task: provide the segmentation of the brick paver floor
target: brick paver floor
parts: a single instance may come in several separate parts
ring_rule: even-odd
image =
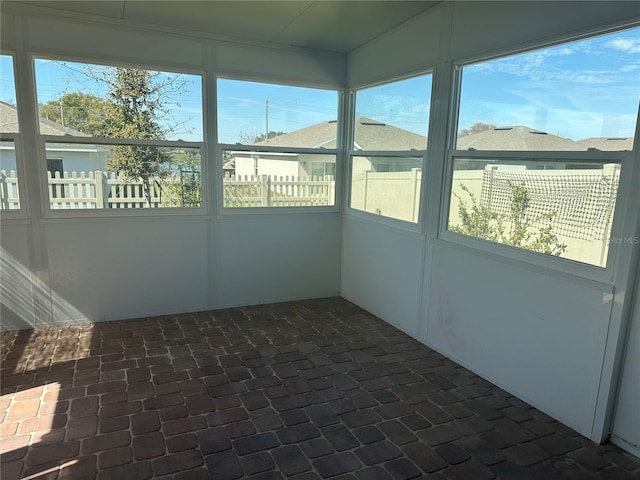
[[[0,403],[1,480],[23,479],[118,480],[172,479],[181,480],[252,478],[309,480],[326,478],[361,480],[429,478],[435,480],[534,479],[640,479],[640,462],[611,445],[599,446],[343,299],[331,298],[163,317],[2,333],[2,395]]]

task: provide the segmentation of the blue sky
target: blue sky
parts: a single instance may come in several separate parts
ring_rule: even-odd
[[[464,66],[458,129],[468,128],[477,121],[502,126],[524,125],[575,140],[597,136],[633,137],[640,96],[640,28],[472,65]],[[268,108],[269,130],[289,132],[317,123],[337,119],[338,95],[332,91],[218,79],[218,132],[221,143],[234,143],[248,137],[264,133]],[[356,114],[400,127],[422,135],[426,134],[430,104],[431,77],[427,75],[358,91]],[[38,101],[42,103],[57,98],[65,92],[79,91],[104,95],[105,88],[57,62],[38,59],[36,66]],[[173,121],[185,123],[170,139],[202,140],[202,101],[200,77],[186,74],[186,88],[179,96],[170,99]],[[9,57],[3,55],[0,64],[0,100],[15,103]]]
[[[235,143],[248,137],[259,135],[265,133],[268,116],[269,131],[291,132],[314,124],[337,119],[339,97],[336,91],[223,79],[219,78],[217,83],[218,95],[218,133],[220,143]]]
[[[628,137],[634,135],[640,92],[640,28],[628,31],[504,58],[463,67],[459,129],[468,128],[477,121],[502,126],[523,125],[575,140],[592,137]]]

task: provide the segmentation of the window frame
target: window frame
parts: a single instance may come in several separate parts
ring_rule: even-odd
[[[281,214],[286,215],[316,213],[336,213],[341,211],[343,183],[342,167],[344,130],[343,117],[345,98],[343,90],[324,87],[311,86],[302,84],[260,80],[250,77],[215,74],[216,91],[215,132],[215,171],[214,175],[216,195],[217,215],[222,218],[227,218],[236,216]],[[336,148],[283,147],[271,146],[259,146],[238,143],[232,144],[219,142],[218,109],[218,83],[219,79],[234,81],[242,81],[286,87],[294,87],[335,92],[337,96],[336,141]],[[231,150],[251,153],[304,154],[331,155],[336,159],[335,176],[334,201],[333,205],[303,206],[257,207],[224,207],[224,175],[222,171],[224,163],[223,152]]]
[[[424,228],[429,170],[428,156],[429,154],[428,139],[424,149],[418,150],[355,150],[356,95],[358,91],[427,75],[431,75],[431,91],[429,92],[430,108],[426,130],[428,135],[432,128],[432,118],[434,114],[434,101],[436,74],[436,67],[421,70],[352,88],[349,89],[348,131],[346,137],[346,150],[345,155],[346,169],[345,180],[346,186],[345,213],[356,218],[368,221],[372,221],[388,226],[415,233],[422,233]],[[362,156],[393,158],[411,158],[422,157],[420,191],[418,220],[414,222],[363,210],[352,207],[352,190],[353,158]]]
[[[537,252],[455,232],[448,229],[452,188],[454,163],[456,158],[473,158],[496,161],[525,160],[533,162],[573,161],[598,164],[609,163],[620,163],[620,178],[609,238],[620,237],[624,212],[631,189],[631,183],[635,156],[638,149],[640,125],[640,107],[636,113],[636,125],[632,150],[611,151],[587,150],[583,151],[499,150],[456,150],[462,83],[462,69],[467,66],[574,42],[623,31],[640,26],[635,24],[622,26],[604,31],[596,31],[547,43],[538,43],[511,50],[503,50],[494,54],[458,60],[452,63],[453,76],[450,104],[450,113],[447,131],[444,177],[438,232],[438,240],[470,249],[474,251],[499,258],[523,262],[527,265],[569,274],[613,286],[615,260],[619,255],[620,245],[616,242],[610,242],[604,267],[588,263]]]
[[[36,70],[35,65],[37,60],[49,60],[74,62],[107,67],[124,67],[177,74],[193,75],[200,78],[202,137],[201,141],[167,140],[143,140],[114,137],[88,137],[64,135],[47,135],[40,132],[39,124],[35,125],[36,131],[38,158],[38,165],[41,181],[42,210],[44,219],[77,218],[146,217],[183,216],[208,216],[210,211],[207,151],[206,85],[207,75],[206,70],[181,69],[177,67],[164,65],[134,64],[118,60],[102,58],[87,58],[70,55],[69,56],[32,53],[29,57],[33,79],[35,105],[38,109],[38,96]],[[201,198],[199,207],[132,208],[83,208],[57,209],[51,208],[47,178],[47,143],[57,144],[112,146],[150,146],[199,149],[201,153],[200,175],[201,183]],[[36,110],[35,115],[38,120],[40,115]]]
[[[3,220],[20,220],[24,221],[29,219],[29,212],[27,202],[27,188],[25,176],[25,169],[22,143],[23,125],[18,105],[18,97],[16,99],[16,106],[18,123],[19,127],[17,133],[0,133],[0,141],[13,142],[14,146],[15,156],[19,203],[20,207],[17,209],[0,209],[0,215]],[[17,97],[17,91],[16,86],[17,82],[16,61],[16,52],[8,50],[1,50],[0,55],[11,57],[14,88]]]

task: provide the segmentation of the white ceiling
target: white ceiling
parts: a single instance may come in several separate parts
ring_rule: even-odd
[[[254,41],[318,49],[342,53],[346,53],[381,35],[440,2],[420,0],[368,0],[270,1],[227,0],[191,1],[120,0],[106,1],[32,1],[27,0],[18,2],[53,9],[92,14],[105,17],[166,27],[171,27],[213,35],[238,38]]]

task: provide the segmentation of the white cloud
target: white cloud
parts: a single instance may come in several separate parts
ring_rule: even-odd
[[[608,46],[614,49],[622,51],[626,53],[635,54],[640,53],[640,38],[619,38],[615,39],[608,43]]]

